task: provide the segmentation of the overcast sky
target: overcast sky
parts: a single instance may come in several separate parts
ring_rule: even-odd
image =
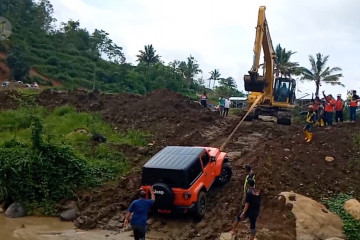
[[[341,93],[345,96],[346,90],[355,89],[359,91],[360,85],[360,15],[360,0],[303,0],[299,1],[281,0],[221,0],[102,0],[51,0],[55,10],[55,18],[60,22],[65,22],[70,19],[80,21],[81,26],[91,32],[96,28],[105,30],[117,45],[122,46],[128,62],[136,64],[136,54],[148,44],[152,44],[163,61],[167,63],[174,60],[185,60],[190,54],[194,56],[203,71],[203,78],[208,80],[210,70],[219,69],[222,77],[235,77],[239,89],[243,90],[243,76],[250,68],[252,64],[253,48],[259,6],[265,5],[267,18],[274,47],[280,43],[283,48],[297,52],[292,56],[291,61],[297,62],[302,66],[310,68],[309,55],[314,55],[319,52],[329,56],[328,66],[333,67],[337,66],[342,68],[343,77],[342,81],[347,87],[332,87],[324,84],[321,89],[333,94]],[[299,83],[298,90],[309,93],[315,92],[315,83]],[[298,96],[304,95],[298,91]]]

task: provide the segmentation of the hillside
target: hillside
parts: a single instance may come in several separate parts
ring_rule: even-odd
[[[12,33],[8,39],[0,42],[0,81],[11,79],[28,83],[36,82],[43,86],[70,89],[96,89],[102,92],[113,93],[124,92],[138,94],[145,94],[155,89],[164,88],[180,92],[186,95],[196,98],[195,91],[205,91],[204,81],[197,75],[202,72],[198,63],[191,54],[186,60],[175,60],[169,63],[164,63],[151,44],[144,43],[144,50],[140,45],[136,63],[127,62],[122,47],[117,45],[110,37],[108,33],[100,29],[95,29],[92,33],[81,26],[79,21],[70,20],[66,22],[60,23],[60,27],[55,27],[56,19],[52,18],[54,10],[50,1],[43,0],[39,1],[29,0],[14,0],[8,3],[0,2],[0,16],[6,17],[12,25]],[[229,77],[226,81],[222,81],[217,88],[217,94],[240,95],[233,78]],[[34,70],[38,74],[33,74]]]

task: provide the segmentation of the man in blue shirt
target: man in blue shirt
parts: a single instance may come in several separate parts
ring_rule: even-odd
[[[147,217],[148,212],[150,208],[154,203],[155,199],[154,189],[151,186],[150,191],[151,195],[151,199],[146,199],[146,192],[142,189],[139,194],[139,199],[133,201],[130,206],[126,215],[124,223],[125,228],[127,228],[129,224],[129,220],[131,216],[131,227],[133,231],[135,240],[145,240],[146,227]]]

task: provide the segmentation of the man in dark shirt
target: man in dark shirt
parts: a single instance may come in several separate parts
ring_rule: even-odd
[[[259,215],[260,211],[261,200],[260,191],[255,189],[255,181],[252,179],[248,179],[248,190],[245,201],[245,206],[241,214],[237,216],[235,221],[233,224],[233,228],[231,231],[232,234],[235,234],[236,228],[238,223],[241,219],[245,220],[243,219],[249,218],[250,222],[251,237],[250,240],[254,240],[255,239],[256,231],[256,222]]]
[[[124,225],[126,229],[128,226],[131,215],[132,215],[131,222],[131,226],[133,230],[135,240],[145,240],[146,226],[148,212],[150,208],[154,203],[155,199],[154,190],[151,186],[150,191],[151,195],[151,199],[146,199],[146,192],[142,189],[139,194],[139,199],[136,200],[132,202],[129,208],[125,218]]]

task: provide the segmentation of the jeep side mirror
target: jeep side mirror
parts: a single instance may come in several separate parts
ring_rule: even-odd
[[[211,162],[217,161],[216,160],[215,156],[211,156]]]

